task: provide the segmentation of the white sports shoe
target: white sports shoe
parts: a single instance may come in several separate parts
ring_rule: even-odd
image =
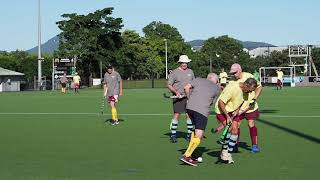
[[[234,159],[233,161],[231,153],[228,153],[228,164],[233,164],[234,163]]]
[[[226,150],[222,150],[221,154],[220,155],[221,160],[226,161],[228,161],[228,151]]]
[[[221,160],[226,161],[228,161],[228,164],[230,164],[234,163],[233,158],[232,160],[232,155],[226,150],[222,150],[221,155],[220,156]]]

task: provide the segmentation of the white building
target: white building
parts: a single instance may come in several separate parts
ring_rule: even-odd
[[[13,71],[6,69],[0,67],[0,92],[11,91],[20,91],[20,83],[24,74],[22,73]]]
[[[266,56],[270,55],[271,52],[276,51],[282,52],[283,51],[288,49],[288,47],[259,47],[254,49],[247,51],[249,50],[245,51],[248,52],[251,58],[256,58],[258,56]]]

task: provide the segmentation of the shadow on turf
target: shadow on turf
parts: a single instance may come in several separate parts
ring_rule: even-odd
[[[251,151],[251,146],[250,146],[245,142],[239,142],[238,147],[246,150]]]
[[[105,123],[111,123],[112,121],[112,119],[107,119],[106,118]],[[119,119],[119,122],[124,122],[126,120],[122,119]]]
[[[251,151],[251,146],[246,143],[248,142],[239,142],[238,144],[238,148],[243,149],[249,151]],[[233,152],[236,153],[241,153],[241,150],[237,151],[239,152]],[[222,146],[222,145],[218,143],[218,146]]]
[[[177,139],[183,139],[188,140],[186,139],[187,137],[187,133],[185,132],[177,131]],[[170,138],[171,134],[172,133],[166,133],[163,135],[168,136],[168,140]],[[205,136],[202,138],[206,139],[208,137]]]
[[[201,157],[202,157],[203,153],[205,153],[209,151],[210,149],[205,148],[207,147],[197,147],[194,152],[193,151],[192,158],[198,159],[196,158]],[[181,152],[181,154],[184,154],[186,150],[187,149],[181,149],[177,151]]]
[[[185,139],[187,138],[187,133],[185,132],[177,131],[177,139],[182,139],[180,138]],[[168,136],[168,139],[171,135],[171,133],[166,133],[163,135]]]
[[[270,126],[284,131],[296,136],[303,138],[312,142],[316,142],[314,143],[320,144],[320,139],[316,137],[311,136],[295,130],[287,128],[288,127],[281,126],[277,124],[261,119],[256,120],[259,122]]]

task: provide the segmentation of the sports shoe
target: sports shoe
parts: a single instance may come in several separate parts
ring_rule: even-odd
[[[234,163],[234,159],[233,161],[232,156],[229,152],[228,154],[228,164],[233,164]]]
[[[251,151],[251,153],[259,153],[260,152],[260,148],[256,145],[253,145]]]
[[[170,141],[173,143],[177,143],[177,139],[176,135],[171,135],[170,137]]]
[[[222,150],[220,156],[221,160],[226,161],[228,160],[228,151],[226,150]]]
[[[193,159],[190,157],[183,156],[180,160],[189,165],[194,166],[199,166],[197,165],[198,161]]]
[[[227,150],[222,150],[221,154],[220,155],[221,160],[222,160],[228,163],[229,164],[234,163],[233,158],[232,160],[232,155],[230,153],[229,154]]]
[[[113,125],[118,125],[120,123],[117,121],[112,120],[110,125],[115,126]]]

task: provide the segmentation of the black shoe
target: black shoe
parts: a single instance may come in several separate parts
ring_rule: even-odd
[[[173,143],[177,143],[177,139],[176,135],[171,135],[170,137],[170,141]]]

